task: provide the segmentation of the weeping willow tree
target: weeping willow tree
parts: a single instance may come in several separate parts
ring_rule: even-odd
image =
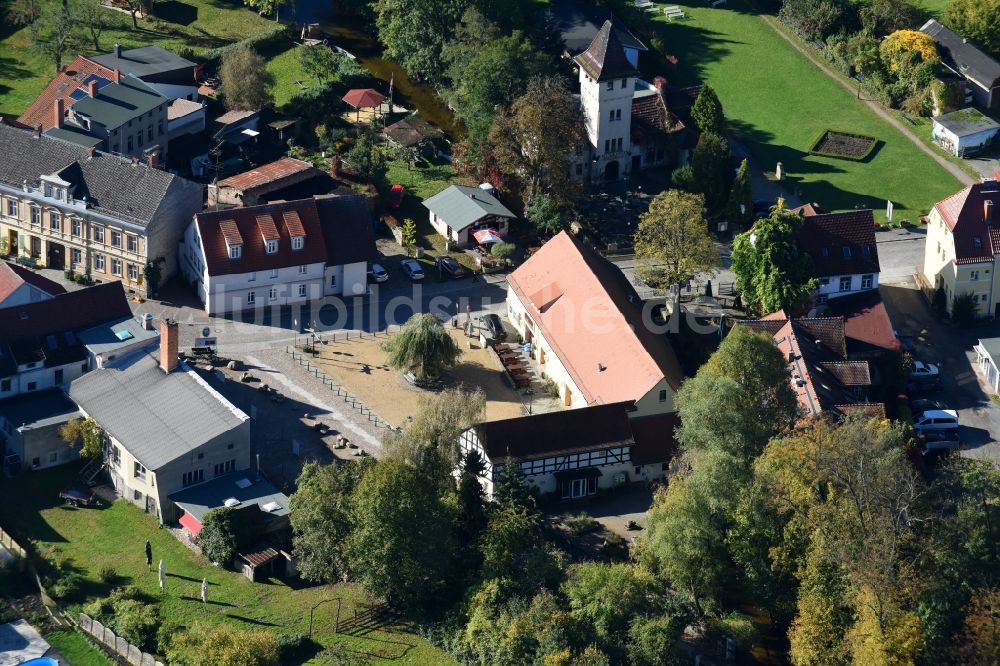
[[[388,355],[387,362],[393,369],[412,371],[419,381],[439,378],[442,373],[455,365],[461,353],[460,348],[441,323],[434,315],[425,313],[412,316],[403,326],[398,334],[383,343],[382,348]]]

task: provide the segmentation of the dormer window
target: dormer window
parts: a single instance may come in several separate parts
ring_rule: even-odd
[[[299,250],[303,249],[304,243],[304,238],[300,236],[296,236],[291,239],[291,244],[292,250]]]
[[[276,254],[278,251],[278,240],[267,240],[265,246],[265,250],[267,254]]]
[[[825,246],[821,248],[821,256],[826,257],[830,256],[829,255],[829,249]]]
[[[843,256],[846,258],[850,258],[851,256],[851,248],[846,245],[842,247]]]
[[[241,258],[241,252],[242,246],[235,244],[228,246],[229,258],[234,260]]]
[[[862,246],[862,251],[863,255],[867,257],[871,255],[871,246],[867,244],[866,244]]]

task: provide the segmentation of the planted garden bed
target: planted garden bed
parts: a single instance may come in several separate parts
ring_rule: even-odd
[[[813,154],[857,161],[862,161],[871,155],[878,143],[878,139],[870,136],[829,130],[824,130],[818,137],[810,148],[808,153]]]

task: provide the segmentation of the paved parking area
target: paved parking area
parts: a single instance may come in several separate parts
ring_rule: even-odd
[[[978,339],[1000,335],[1000,324],[992,323],[970,329],[962,329],[936,319],[911,280],[910,284],[882,284],[880,292],[898,335],[908,338],[915,348],[914,354],[918,359],[939,365],[942,378],[942,388],[935,394],[930,396],[945,403],[959,412],[960,432],[965,456],[991,459],[1000,465],[1000,406],[993,402],[984,387],[977,369],[974,347]]]
[[[923,266],[926,235],[926,227],[919,227],[911,229],[895,229],[876,232],[876,240],[880,266],[879,282],[883,284],[912,284],[912,275]]]

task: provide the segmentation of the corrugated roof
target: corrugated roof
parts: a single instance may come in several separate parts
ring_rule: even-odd
[[[174,371],[168,374],[159,369],[158,351],[151,354],[140,352],[107,367],[94,370],[73,381],[69,390],[70,397],[107,432],[116,439],[149,470],[154,471],[177,458],[242,425],[249,417],[212,389],[183,363]]]
[[[224,179],[218,183],[219,187],[226,187],[245,192],[251,189],[276,182],[288,177],[305,172],[313,172],[318,174],[319,170],[310,163],[290,157],[285,157],[273,162],[259,166],[250,170]]]
[[[679,388],[683,376],[672,346],[665,335],[652,332],[644,322],[642,301],[619,268],[565,232],[560,232],[523,264],[508,276],[509,287],[525,305],[531,317],[588,402],[606,404],[642,398],[665,378],[674,391]]]
[[[493,196],[480,188],[455,185],[451,185],[441,192],[423,201],[425,207],[443,219],[452,229],[459,231],[468,228],[489,215],[512,218],[517,217]]]

